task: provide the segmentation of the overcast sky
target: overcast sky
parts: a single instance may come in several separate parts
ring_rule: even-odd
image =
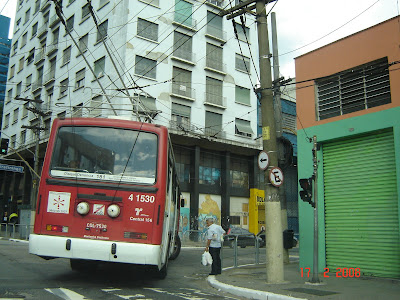
[[[277,23],[280,69],[281,76],[287,77],[295,77],[294,58],[335,41],[399,15],[400,8],[399,0],[285,0],[278,0],[272,11],[276,12]],[[1,14],[12,18],[10,33],[12,31],[17,0],[0,0],[0,8]],[[273,4],[267,5],[267,13],[272,8]]]

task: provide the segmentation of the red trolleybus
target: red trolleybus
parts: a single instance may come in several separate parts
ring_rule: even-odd
[[[180,251],[180,242],[178,234],[180,195],[172,147],[166,127],[152,124],[124,120],[91,118],[73,118],[64,120],[56,119],[53,124],[44,161],[39,189],[33,234],[29,237],[29,252],[46,259],[57,258],[70,258],[72,269],[83,270],[100,262],[116,262],[152,266],[161,278],[166,277],[168,260],[176,258]]]

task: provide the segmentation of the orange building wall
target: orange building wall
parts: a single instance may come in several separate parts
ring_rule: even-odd
[[[295,59],[296,77],[296,82],[332,75],[341,71],[349,69],[384,57],[388,57],[388,63],[400,61],[400,17],[396,17],[377,25],[306,54]],[[315,94],[315,88],[314,81],[310,81],[297,84],[296,98],[297,104],[297,128],[300,129],[336,121],[343,119],[361,115],[400,106],[400,63],[394,65],[389,68],[391,95],[392,103],[369,109],[327,119],[321,121],[317,121]]]

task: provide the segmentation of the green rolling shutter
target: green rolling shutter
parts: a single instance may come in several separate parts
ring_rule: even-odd
[[[393,131],[385,131],[355,138],[327,143],[323,145],[324,167],[325,228],[326,248],[326,263],[330,271],[336,271],[336,268],[360,268],[362,274],[381,277],[400,278],[400,251],[399,232],[398,195],[396,177]]]

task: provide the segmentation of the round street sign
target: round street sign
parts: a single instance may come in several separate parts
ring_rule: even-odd
[[[272,185],[273,185],[276,187],[278,187],[282,185],[284,178],[282,170],[278,167],[275,167],[271,169],[269,175],[269,179]]]
[[[258,159],[258,165],[259,169],[264,170],[268,167],[269,163],[269,156],[267,152],[263,151],[262,150],[259,154]]]

